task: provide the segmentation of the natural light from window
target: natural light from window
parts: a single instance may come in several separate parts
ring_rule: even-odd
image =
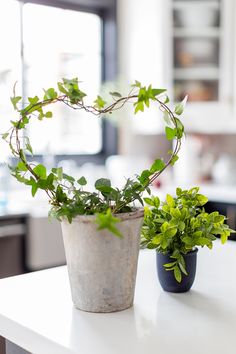
[[[9,125],[9,119],[14,119],[14,113],[10,106],[10,101],[13,85],[17,81],[17,94],[21,95],[23,90],[24,98],[36,96],[42,97],[44,88],[56,87],[57,82],[63,78],[72,78],[77,77],[81,82],[81,89],[88,94],[87,100],[90,102],[94,100],[99,91],[101,80],[102,33],[102,21],[98,15],[90,13],[68,10],[33,4],[21,4],[15,0],[9,0],[0,4],[0,43],[1,47],[0,66],[0,88],[1,100],[0,113],[4,120],[1,126],[7,129]],[[102,147],[102,134],[101,123],[97,117],[70,109],[62,105],[58,105],[52,109],[54,117],[41,122],[35,120],[30,126],[30,138],[36,154],[55,154],[59,155],[74,154],[95,154],[100,152]]]

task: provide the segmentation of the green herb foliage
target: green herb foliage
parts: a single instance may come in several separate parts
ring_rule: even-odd
[[[51,205],[50,215],[58,219],[67,218],[69,222],[78,215],[97,215],[96,221],[99,229],[106,228],[117,236],[121,236],[116,226],[119,219],[115,214],[133,211],[134,202],[138,201],[143,204],[142,194],[145,190],[150,194],[150,185],[169,165],[173,165],[178,159],[178,154],[181,144],[181,140],[184,133],[184,128],[179,118],[183,104],[177,105],[173,111],[166,105],[169,101],[165,89],[160,89],[143,86],[137,81],[132,85],[128,94],[123,96],[118,92],[110,92],[111,103],[107,103],[99,94],[92,103],[85,103],[87,94],[80,89],[78,78],[64,79],[57,84],[57,89],[49,88],[44,90],[42,98],[37,96],[29,97],[27,104],[23,104],[22,97],[16,95],[14,86],[13,95],[10,99],[17,116],[17,120],[12,120],[10,129],[2,134],[2,138],[9,144],[12,154],[17,159],[17,164],[10,167],[12,175],[20,182],[30,187],[32,196],[35,196],[38,190],[45,190]],[[49,170],[42,164],[32,164],[28,157],[33,155],[33,149],[27,134],[27,128],[31,120],[37,119],[41,121],[52,118],[52,113],[47,107],[54,104],[63,104],[74,110],[83,110],[101,118],[123,107],[128,102],[132,102],[134,107],[134,113],[142,112],[153,102],[157,104],[157,108],[163,111],[165,121],[168,125],[166,132],[166,138],[176,141],[167,161],[157,158],[149,169],[143,171],[134,178],[128,178],[121,189],[112,186],[109,179],[102,178],[96,181],[93,192],[86,190],[87,182],[85,176],[70,176],[64,173],[62,168],[53,168]]]
[[[160,207],[160,202],[158,197],[144,198],[149,207],[145,207],[145,212],[144,223],[142,231],[142,246],[146,247],[150,249],[155,249],[159,252],[166,254],[170,254],[170,257],[173,258],[173,262],[164,265],[167,271],[173,271],[177,281],[181,283],[182,277],[182,273],[187,275],[185,263],[183,256],[192,250],[197,246],[212,248],[214,239],[216,241],[216,235],[220,235],[222,244],[226,242],[231,233],[236,231],[230,229],[225,222],[227,218],[216,211],[208,214],[203,207],[208,201],[207,197],[199,193],[199,188],[195,187],[189,190],[176,189],[176,197],[167,194],[165,202]]]

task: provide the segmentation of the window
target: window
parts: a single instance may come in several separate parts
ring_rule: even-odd
[[[0,35],[1,51],[5,55],[0,57],[0,89],[4,94],[5,101],[9,100],[10,95],[9,88],[13,87],[14,81],[18,77],[17,92],[25,97],[36,94],[42,97],[42,88],[55,87],[57,82],[64,77],[70,78],[78,77],[81,82],[81,89],[88,93],[88,101],[94,100],[103,79],[113,79],[112,75],[107,76],[105,63],[106,59],[106,41],[111,37],[106,34],[106,22],[111,23],[110,12],[101,8],[96,8],[91,5],[89,9],[80,8],[78,2],[87,3],[82,0],[77,1],[73,8],[67,9],[44,5],[48,3],[58,5],[59,1],[42,1],[38,4],[29,2],[23,3],[13,0],[9,0],[0,5],[0,33],[4,33],[6,27],[10,26],[11,30],[6,38]],[[54,117],[42,123],[35,120],[30,126],[29,134],[33,144],[35,154],[41,155],[47,153],[55,155],[84,155],[88,158],[92,155],[102,156],[109,153],[107,142],[108,135],[115,132],[106,124],[102,125],[101,120],[88,114],[74,111],[63,105],[51,108],[54,112]],[[115,67],[115,62],[111,63],[115,56],[109,53],[109,66]],[[0,112],[1,115],[10,109],[7,104],[4,112]],[[108,8],[114,11],[114,1],[110,1],[113,5]],[[60,5],[66,5],[66,1],[60,1]],[[113,143],[111,153],[114,153],[114,138]]]

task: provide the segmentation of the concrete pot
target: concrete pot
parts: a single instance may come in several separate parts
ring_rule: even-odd
[[[70,225],[66,220],[61,223],[69,277],[73,302],[76,308],[86,311],[93,312],[111,312],[123,310],[132,306],[133,302],[136,277],[140,238],[140,229],[142,225],[143,217],[143,210],[136,210],[136,211],[117,215],[122,220],[117,226],[124,238],[119,238],[115,236],[107,230],[98,231],[95,221],[95,216],[79,216],[74,219]]]

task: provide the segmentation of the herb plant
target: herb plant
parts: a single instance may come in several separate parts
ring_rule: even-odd
[[[182,277],[182,273],[187,275],[185,261],[183,256],[194,249],[197,246],[212,248],[214,239],[216,241],[216,235],[220,235],[222,244],[226,242],[231,232],[235,232],[225,223],[226,217],[222,215],[217,211],[208,214],[203,207],[208,201],[207,197],[199,193],[199,188],[195,187],[189,190],[176,189],[176,197],[167,194],[165,202],[161,205],[158,197],[144,198],[149,207],[145,207],[144,223],[142,231],[142,245],[150,249],[154,249],[164,254],[169,254],[174,261],[164,265],[166,271],[173,271],[176,280],[181,283]]]
[[[10,167],[12,175],[20,182],[30,186],[33,197],[39,189],[44,190],[48,197],[51,205],[50,215],[60,219],[66,217],[70,223],[77,215],[87,215],[96,214],[99,229],[107,228],[117,236],[121,236],[116,226],[119,219],[116,214],[132,211],[134,202],[138,201],[143,205],[142,194],[146,190],[150,195],[150,185],[169,165],[173,165],[177,160],[182,138],[184,133],[184,127],[180,120],[184,108],[185,100],[175,106],[172,111],[168,106],[169,100],[165,89],[159,89],[143,86],[137,81],[132,85],[128,94],[123,96],[118,92],[110,92],[110,98],[111,102],[107,103],[99,94],[92,104],[86,102],[86,93],[80,89],[78,78],[70,79],[63,79],[57,85],[57,89],[51,88],[45,90],[41,100],[38,96],[28,97],[26,105],[24,104],[21,96],[17,96],[14,89],[11,101],[18,118],[11,122],[11,128],[1,136],[9,145],[13,156],[17,161],[16,165]],[[98,179],[95,184],[95,192],[86,190],[87,179],[83,176],[70,176],[64,173],[61,167],[55,167],[48,171],[44,165],[32,163],[33,150],[27,132],[27,127],[33,119],[43,120],[52,118],[52,112],[47,107],[56,104],[63,104],[74,110],[82,110],[102,118],[121,108],[128,102],[132,102],[134,106],[134,113],[143,112],[145,108],[149,106],[152,101],[157,104],[158,108],[163,112],[166,124],[165,131],[167,139],[176,141],[173,150],[169,152],[169,157],[166,162],[161,158],[156,159],[149,169],[143,171],[133,178],[127,178],[123,188],[119,189],[111,185],[111,180],[104,178]]]

